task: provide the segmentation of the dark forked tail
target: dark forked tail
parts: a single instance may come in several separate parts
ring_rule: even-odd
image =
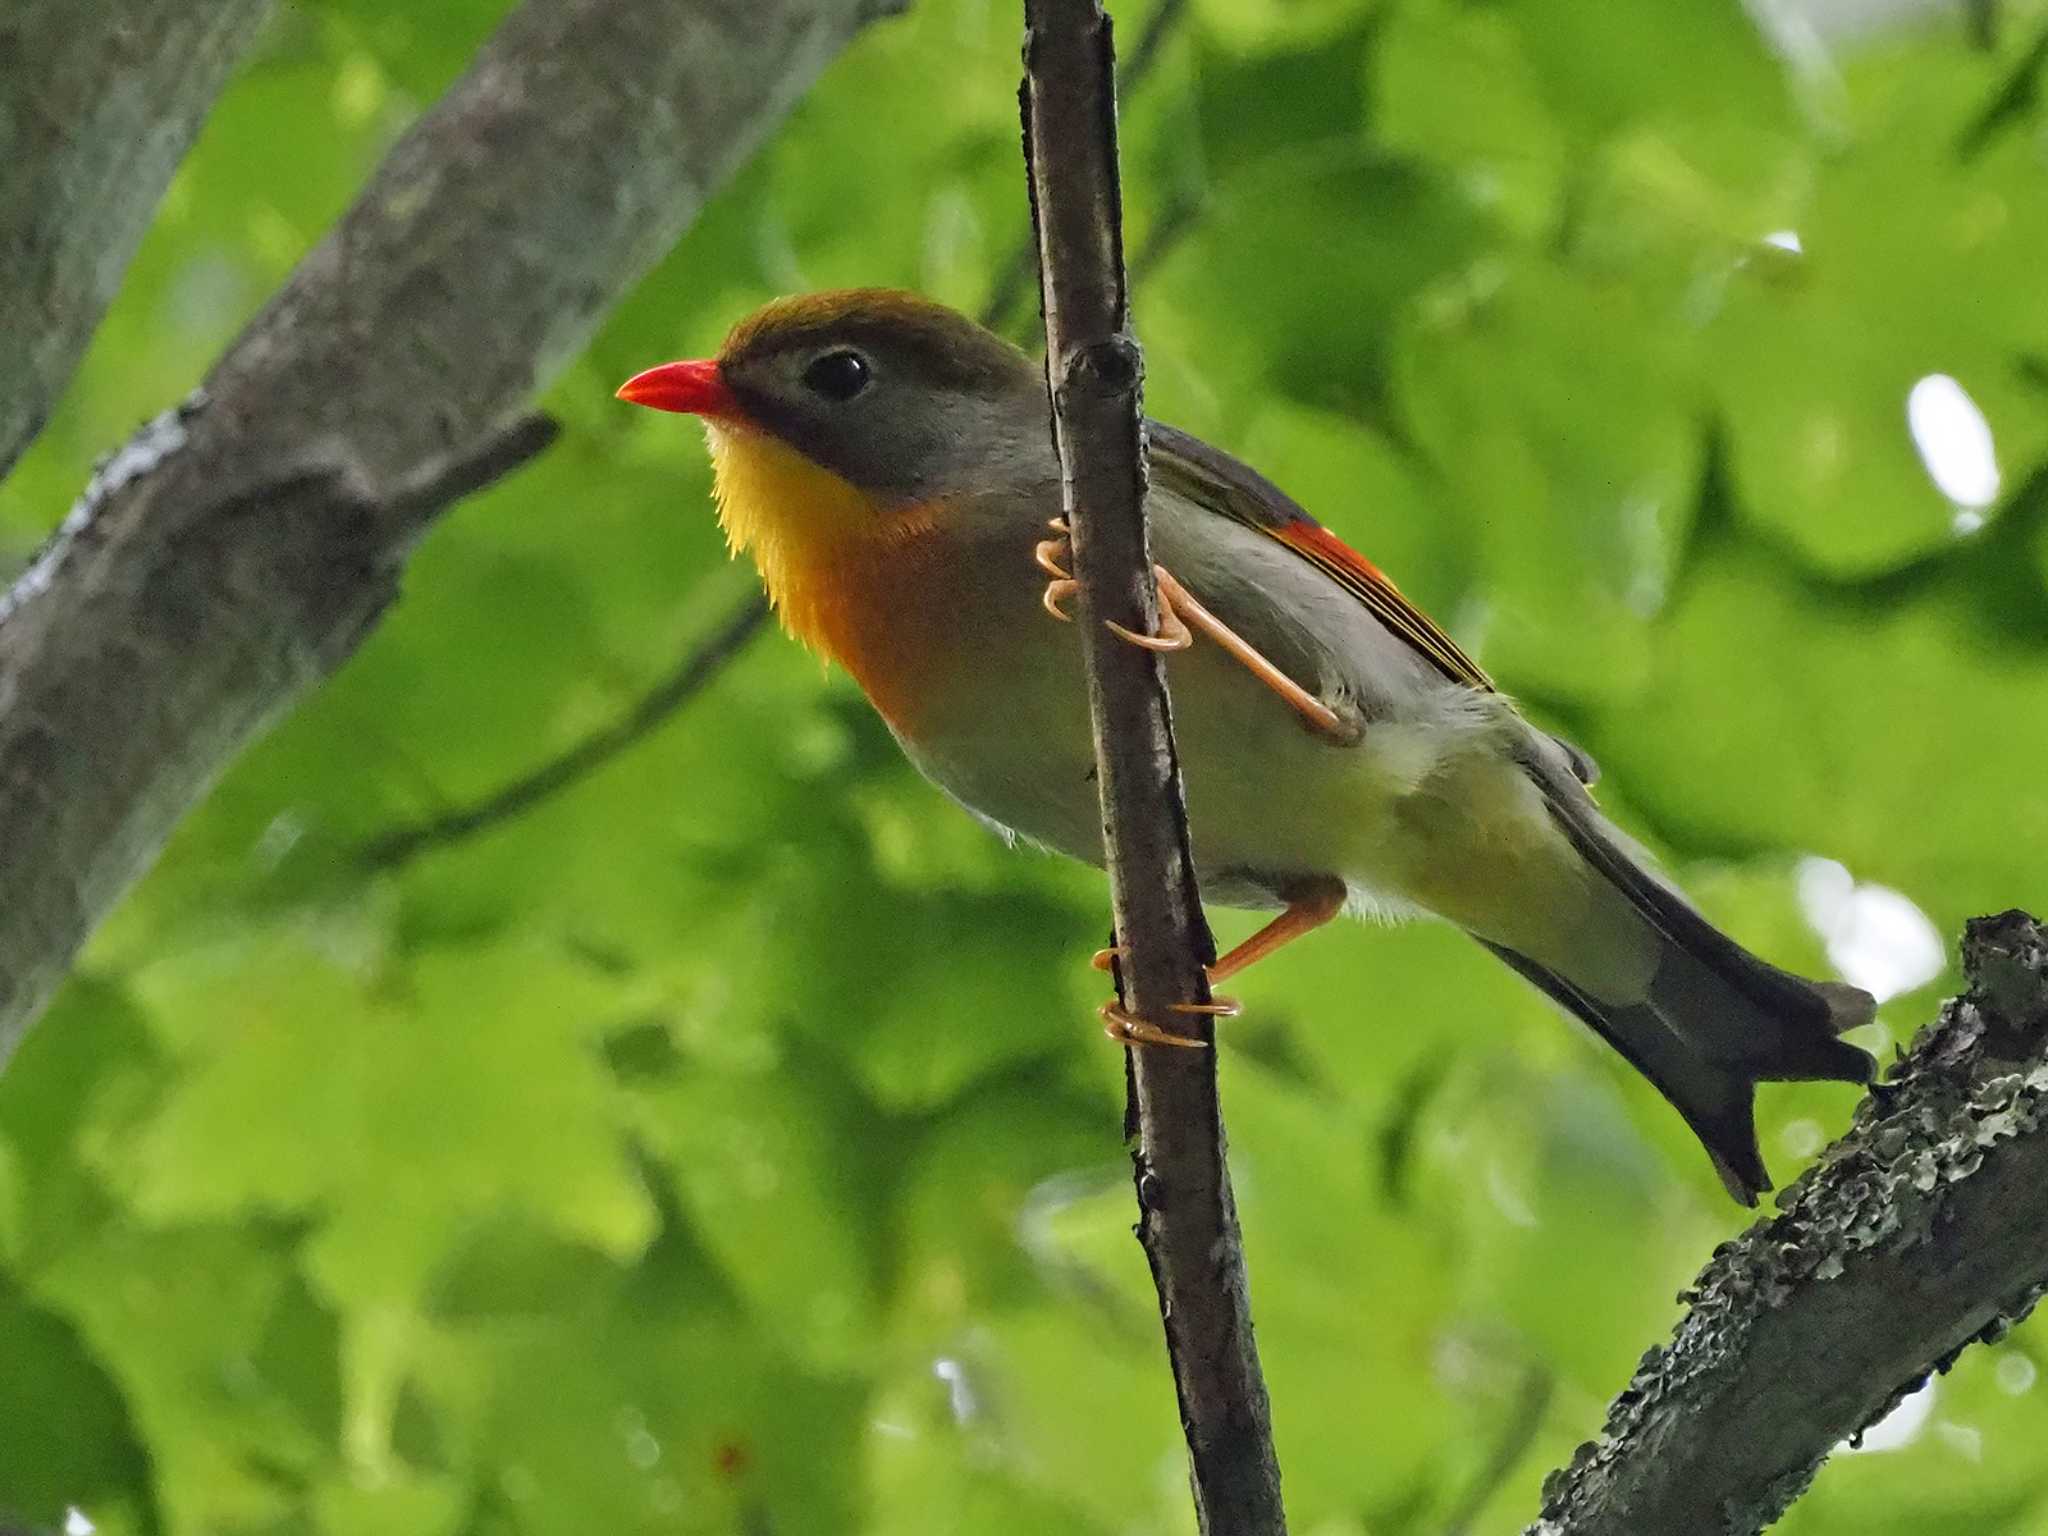
[[[1592,996],[1568,979],[1514,951],[1489,943],[1488,948],[1608,1041],[1676,1107],[1705,1147],[1730,1194],[1747,1206],[1772,1185],[1758,1148],[1753,1115],[1754,1086],[1759,1081],[1810,1080],[1871,1081],[1875,1065],[1868,1054],[1836,1037],[1870,1020],[1876,1004],[1867,992],[1843,983],[1809,981],[1761,960],[1709,923],[1681,895],[1643,868],[1619,841],[1578,785],[1551,784],[1537,774],[1559,824],[1588,863],[1620,893],[1654,935],[1660,954],[1646,997],[1618,1005]]]

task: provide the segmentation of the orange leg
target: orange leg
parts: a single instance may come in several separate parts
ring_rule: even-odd
[[[1343,883],[1334,877],[1325,877],[1295,899],[1267,924],[1207,968],[1210,983],[1220,982],[1242,971],[1299,938],[1330,922],[1341,910],[1347,895]],[[1114,947],[1097,951],[1091,958],[1093,968],[1107,973],[1121,953]]]
[[[1299,938],[1327,924],[1340,913],[1347,895],[1343,882],[1331,877],[1318,881],[1311,891],[1292,900],[1289,905],[1266,925],[1220,958],[1208,971],[1212,983],[1229,978]]]
[[[1341,744],[1352,744],[1358,733],[1317,697],[1309,692],[1217,617],[1161,566],[1154,566],[1161,599],[1162,637],[1141,637],[1114,623],[1108,626],[1126,640],[1157,650],[1181,650],[1191,643],[1190,625],[1211,639],[1294,709],[1315,731]]]
[[[1358,733],[1322,701],[1294,680],[1208,609],[1161,566],[1153,567],[1160,597],[1158,635],[1142,635],[1110,620],[1105,625],[1128,642],[1163,654],[1189,649],[1196,629],[1216,643],[1300,714],[1312,729],[1343,745],[1355,741]],[[1033,561],[1051,578],[1042,600],[1047,613],[1066,623],[1071,619],[1062,606],[1079,588],[1066,565],[1071,557],[1069,529],[1063,517],[1048,523],[1056,536],[1036,543]]]

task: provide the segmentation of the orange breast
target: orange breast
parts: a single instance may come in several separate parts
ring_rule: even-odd
[[[929,530],[910,538],[866,544],[843,550],[825,568],[795,570],[779,604],[784,623],[797,638],[846,668],[894,729],[913,736],[955,642],[951,630],[961,621],[949,599],[961,586],[947,575],[950,540]]]
[[[752,556],[785,627],[806,645],[846,667],[893,726],[907,734],[912,730],[945,655],[947,626],[956,624],[959,586],[946,566],[953,547],[942,531],[943,507],[886,505],[761,430],[710,424],[709,433],[721,521],[733,550]]]

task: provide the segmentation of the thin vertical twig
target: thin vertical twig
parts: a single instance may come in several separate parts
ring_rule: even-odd
[[[1204,962],[1214,954],[1197,892],[1163,666],[1156,655],[1115,638],[1104,621],[1151,633],[1159,617],[1144,508],[1146,482],[1141,353],[1130,330],[1117,163],[1113,54],[1109,21],[1096,0],[1026,0],[1025,79],[1020,93],[1047,334],[1047,372],[1080,600],[1099,786],[1125,1007],[1139,1018],[1212,1039],[1204,1015],[1173,1012],[1176,1004],[1209,1002]],[[1241,1242],[1227,1169],[1214,1050],[1140,1046],[1127,1052],[1127,1129],[1132,1136],[1140,1237],[1155,1280],[1186,1440],[1199,1528],[1216,1536],[1279,1536],[1285,1529],[1267,1395],[1255,1350]]]
[[[1000,266],[979,318],[984,326],[1008,334],[1010,326],[1027,318],[1018,311],[1033,287],[1032,280],[1037,274],[1038,249],[1035,240],[1024,240]],[[1126,101],[1141,86],[1163,54],[1166,45],[1181,22],[1187,8],[1187,0],[1160,0],[1141,32],[1132,51],[1118,71],[1118,83]],[[1172,231],[1176,239],[1181,230]]]
[[[1539,1435],[1555,1393],[1555,1378],[1548,1366],[1539,1362],[1526,1368],[1505,1422],[1486,1461],[1441,1528],[1440,1536],[1470,1536],[1483,1510],[1514,1473]]]

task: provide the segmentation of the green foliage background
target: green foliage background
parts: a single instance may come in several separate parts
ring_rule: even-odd
[[[108,928],[0,1082],[0,1505],[45,1522],[77,1505],[104,1531],[436,1536],[588,1532],[1188,1532],[1175,1417],[1119,1145],[1122,1069],[1090,1018],[1105,904],[1097,877],[996,843],[913,777],[848,683],[766,635],[654,739],[511,825],[383,872],[360,867],[364,840],[477,796],[619,714],[750,588],[720,547],[695,434],[610,398],[631,369],[712,348],[731,319],[773,293],[854,282],[908,284],[974,309],[1024,230],[1014,99],[1019,21],[1009,0],[922,0],[859,42],[547,399],[569,430],[541,464],[458,512],[420,552],[405,601],[343,675],[237,766]],[[1154,411],[1255,460],[1450,622],[1509,688],[1602,759],[1605,799],[1736,934],[1787,965],[1829,969],[1793,874],[1808,853],[1910,896],[1950,938],[1969,913],[2048,901],[2048,545],[2041,464],[2048,458],[2048,129],[2034,99],[2048,22],[2039,3],[2004,7],[1990,47],[1952,15],[1774,50],[1733,0],[1195,0],[1124,115],[1132,243],[1175,229],[1138,293]],[[1740,1216],[1655,1095],[1455,933],[1333,930],[1254,973],[1222,1063],[1257,1309],[1295,1529],[1316,1536],[1442,1532],[1540,1385],[1541,1419],[1469,1529],[1510,1531],[1674,1312],[1672,1294]],[[190,385],[496,21],[500,1],[327,0],[286,13],[182,173],[61,416],[0,497],[0,538],[25,558],[107,446]],[[2048,1533],[2040,1327],[1965,1357],[1906,1446],[1835,1461],[1786,1531]],[[1990,422],[2005,487],[1973,532],[1927,475],[1906,428],[1907,391],[1932,372],[1958,378]],[[1847,1119],[1846,1089],[1767,1088],[1763,1140],[1782,1179]],[[1876,1048],[1925,1021],[1952,974],[1885,1005]]]

